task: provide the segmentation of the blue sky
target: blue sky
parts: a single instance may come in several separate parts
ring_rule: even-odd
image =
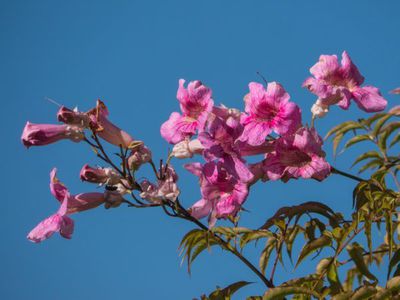
[[[249,271],[231,256],[216,249],[199,257],[189,277],[184,266],[180,268],[177,247],[181,238],[192,226],[176,220],[169,219],[158,209],[139,210],[124,208],[105,211],[101,208],[74,216],[76,230],[72,240],[68,241],[57,236],[37,246],[25,240],[26,233],[43,218],[57,210],[57,203],[48,191],[48,172],[57,165],[60,179],[75,193],[95,190],[94,186],[81,183],[77,175],[84,162],[97,163],[87,146],[63,142],[43,148],[24,149],[20,142],[20,135],[25,122],[54,123],[57,107],[43,99],[48,97],[71,107],[77,106],[83,110],[91,108],[98,97],[105,100],[111,112],[111,118],[134,136],[145,141],[151,148],[156,159],[165,157],[169,146],[159,136],[159,126],[178,106],[175,97],[179,77],[189,80],[199,79],[212,88],[215,102],[242,109],[248,82],[261,80],[255,73],[259,70],[267,79],[281,82],[303,110],[303,121],[309,122],[309,109],[315,98],[300,86],[320,54],[338,54],[347,50],[369,83],[379,87],[389,101],[389,105],[395,105],[400,99],[386,93],[391,89],[400,85],[400,64],[398,31],[400,27],[400,2],[394,1],[304,1],[210,1],[0,1],[0,77],[2,114],[1,123],[3,144],[1,148],[3,193],[0,218],[3,229],[0,276],[0,299],[188,299],[238,280],[258,281]],[[245,207],[252,212],[243,216],[243,226],[257,227],[279,207],[309,201],[322,201],[337,210],[350,211],[353,183],[335,175],[321,183],[300,180],[284,184],[276,182],[256,185]],[[196,178],[182,170],[180,162],[175,162],[180,178],[183,202],[188,206],[199,198]],[[334,124],[363,115],[353,106],[348,112],[333,108],[329,116],[318,123],[318,130],[323,134]],[[333,160],[327,144],[328,159],[337,167],[346,169],[351,158],[362,149],[352,151]],[[257,283],[244,289],[237,299],[249,294],[262,294],[263,286]],[[283,282],[293,275],[289,264],[286,270],[279,269],[275,281]],[[302,266],[295,274],[314,268],[313,263]],[[246,252],[255,263],[255,250]]]

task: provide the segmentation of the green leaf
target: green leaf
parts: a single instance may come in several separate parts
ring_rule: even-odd
[[[237,292],[241,288],[250,284],[252,284],[252,282],[242,281],[238,281],[228,286],[223,289],[218,288],[208,296],[209,300],[230,300],[232,295]]]
[[[393,248],[393,242],[394,244],[393,238],[394,232],[392,220],[392,215],[390,212],[386,211],[385,211],[384,215],[385,219],[386,230],[387,240],[389,248],[389,257],[391,257]]]
[[[388,120],[394,115],[390,114],[386,114],[386,115],[379,119],[379,121],[377,121],[373,129],[372,134],[375,137],[377,137],[381,131],[381,130],[383,126],[386,122]]]
[[[350,245],[346,247],[350,257],[351,257],[355,264],[359,272],[368,278],[372,280],[377,281],[377,279],[369,270],[365,263],[363,255],[364,250],[363,249],[357,242],[355,242]]]
[[[276,239],[269,239],[260,256],[259,265],[261,271],[264,275],[268,264],[270,256],[275,247],[277,242]]]
[[[373,122],[374,122],[379,119],[385,116],[387,114],[385,113],[378,113],[376,114],[365,120],[364,119],[364,124],[367,126],[371,126]]]
[[[295,267],[297,268],[298,265],[308,256],[317,250],[318,250],[331,245],[331,237],[328,236],[324,234],[321,237],[311,241],[305,245],[302,249],[300,253],[300,255]]]
[[[292,264],[293,264],[292,257],[292,250],[294,241],[300,231],[301,227],[297,225],[295,225],[289,232],[285,240],[287,253]]]
[[[358,163],[366,159],[373,158],[381,158],[380,154],[376,151],[367,151],[369,152],[364,153],[357,157],[357,158],[354,162],[351,167],[355,166]]]
[[[350,300],[355,300],[370,299],[370,297],[376,294],[377,290],[375,287],[368,285],[364,286],[363,286],[355,291],[351,297]]]
[[[324,139],[326,140],[328,138],[332,135],[334,134],[338,135],[347,133],[349,131],[355,129],[359,129],[364,127],[359,123],[354,121],[348,121],[340,124],[331,129],[326,135]]]
[[[395,251],[391,259],[390,260],[388,268],[388,272],[387,277],[389,279],[391,273],[394,267],[399,264],[400,260],[400,249],[399,249]]]
[[[363,134],[365,135],[357,135],[353,137],[345,143],[344,149],[346,149],[357,143],[368,140],[370,141],[373,139],[367,134]]]
[[[339,279],[338,272],[336,264],[336,260],[334,260],[329,264],[327,272],[327,277],[330,284],[331,294],[332,295],[336,294],[342,291],[343,289]]]
[[[309,201],[299,205],[282,207],[272,217],[267,220],[261,228],[266,230],[275,224],[276,220],[284,218],[288,218],[289,221],[296,217],[296,223],[303,214],[317,213],[329,219],[330,224],[334,227],[338,226],[338,222],[341,220],[341,216],[336,215],[332,209],[326,205],[322,203],[313,201]]]
[[[396,134],[396,135],[391,142],[389,146],[389,148],[393,147],[394,145],[400,141],[400,133]]]
[[[386,289],[384,289],[378,292],[374,298],[374,300],[381,300],[388,299],[392,299],[392,294],[395,293],[397,294],[400,290],[400,276],[396,277],[395,277],[388,281],[386,285]]]
[[[319,294],[315,291],[314,290],[303,287],[295,287],[291,286],[289,287],[278,287],[269,289],[264,295],[262,299],[265,300],[283,299],[283,297],[290,295],[299,294],[303,294],[313,296],[319,299],[321,298]]]
[[[255,240],[257,241],[262,238],[268,238],[273,237],[273,235],[270,231],[261,229],[259,230],[254,230],[250,232],[246,233],[245,233],[241,236],[240,243],[239,241],[240,248],[244,248],[248,243]]]
[[[382,166],[384,163],[383,159],[381,158],[372,160],[366,164],[361,168],[359,169],[358,173],[362,173],[367,170],[370,169],[376,168]]]
[[[392,133],[396,130],[400,128],[400,122],[392,122],[384,127],[382,130],[382,132],[379,137],[378,144],[379,148],[386,152],[387,146],[387,140]]]
[[[368,216],[366,216],[365,220],[364,218],[365,232],[364,230],[367,240],[368,249],[370,254],[370,260],[372,260],[372,246],[371,225],[371,218]]]

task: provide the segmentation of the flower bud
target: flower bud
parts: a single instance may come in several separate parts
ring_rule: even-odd
[[[51,144],[63,139],[68,139],[74,142],[79,142],[85,137],[81,129],[75,126],[64,125],[46,124],[35,124],[28,122],[24,128],[21,138],[23,144],[28,148],[31,146],[39,146]]]
[[[93,168],[91,167],[87,164],[85,164],[81,170],[80,175],[81,180],[93,183],[104,184],[112,185],[116,184],[120,181],[120,177],[113,169],[109,168]]]
[[[189,158],[193,157],[194,154],[201,154],[204,148],[201,143],[198,139],[196,139],[191,141],[185,140],[184,140],[175,145],[172,151],[171,155],[177,158],[183,159],[184,158]]]
[[[325,105],[318,99],[316,103],[314,104],[313,105],[311,109],[312,114],[317,117],[320,118],[324,117],[329,111],[329,106],[327,105]]]

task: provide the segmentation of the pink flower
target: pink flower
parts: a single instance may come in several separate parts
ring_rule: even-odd
[[[199,139],[204,148],[203,153],[206,160],[209,161],[220,159],[224,162],[225,168],[227,168],[230,173],[235,173],[242,181],[247,182],[251,180],[253,176],[246,166],[245,160],[241,157],[240,150],[241,143],[236,141],[243,129],[239,122],[233,123],[235,127],[228,126],[225,120],[222,119],[215,116],[211,118],[210,122],[208,123],[207,130],[199,134]]]
[[[68,217],[67,212],[67,208],[69,199],[69,195],[66,195],[60,206],[59,210],[54,214],[40,222],[28,235],[27,238],[33,242],[38,243],[52,236],[55,232],[59,232],[62,237],[69,239],[71,239],[74,228],[74,223],[72,219]]]
[[[290,96],[279,83],[273,82],[269,83],[266,91],[262,84],[253,82],[249,84],[250,93],[245,96],[245,110],[247,114],[242,114],[241,123],[244,127],[240,140],[254,146],[260,145],[264,143],[267,136],[272,132],[282,135],[293,133],[301,124],[301,112],[298,106],[294,103],[289,101]]]
[[[157,184],[154,184],[147,180],[143,180],[140,185],[142,190],[140,197],[154,203],[158,203],[160,204],[167,200],[171,201],[175,201],[179,195],[180,191],[177,185],[178,177],[175,171],[171,165],[169,165],[166,171],[162,172],[162,178],[157,181]],[[165,167],[163,165],[162,168],[164,171]]]
[[[302,85],[319,97],[317,104],[319,107],[313,107],[313,113],[318,116],[323,116],[329,108],[329,106],[336,104],[343,109],[349,109],[351,99],[354,99],[359,108],[367,112],[375,112],[385,110],[387,102],[381,95],[378,89],[372,86],[368,86],[360,87],[364,81],[364,77],[359,72],[357,68],[352,62],[346,51],[343,51],[341,64],[340,66],[336,55],[321,55],[319,61],[310,69],[310,73],[315,77],[309,77]]]
[[[152,153],[150,149],[142,144],[132,149],[132,150],[129,157],[128,158],[128,167],[132,170],[137,170],[141,167],[140,166],[151,161],[152,159]]]
[[[54,197],[61,203],[68,195],[68,205],[67,210],[68,214],[70,214],[83,211],[97,207],[106,202],[105,198],[104,193],[100,193],[96,192],[92,193],[82,193],[75,195],[70,195],[69,191],[65,185],[59,181],[56,174],[57,170],[55,167],[50,174],[50,190]]]
[[[313,127],[312,129],[302,127],[293,135],[280,138],[276,142],[275,152],[267,154],[264,164],[264,170],[269,179],[274,180],[281,179],[285,181],[289,180],[291,178],[312,178],[320,181],[326,178],[331,173],[331,168],[324,158],[325,154],[322,150],[322,140]]]
[[[234,175],[229,173],[222,162],[209,162],[203,165],[196,163],[185,165],[185,168],[197,176],[199,176],[202,198],[193,205],[190,209],[192,216],[199,219],[209,215],[209,225],[213,227],[217,219],[222,218],[234,217],[240,210],[248,195],[248,185],[240,180]]]
[[[91,167],[87,164],[85,164],[82,168],[80,173],[80,177],[82,181],[86,181],[88,182],[101,184],[114,185],[120,182],[120,177],[113,169],[109,168],[95,168]]]
[[[180,107],[183,114],[182,115],[174,111],[170,116],[169,120],[162,124],[160,131],[163,138],[168,142],[172,144],[175,144],[185,139],[194,135],[198,130],[200,131],[203,129],[209,113],[212,109],[213,105],[212,94],[212,90],[205,86],[199,81],[194,81],[189,83],[187,89],[184,86],[185,80],[181,79],[179,81],[179,87],[177,93],[177,98],[180,103]]]
[[[108,118],[109,113],[107,108],[104,103],[98,99],[96,108],[87,113],[91,119],[91,124],[92,128],[97,132],[98,136],[111,144],[125,148],[130,148],[136,146],[139,141],[135,141],[129,134],[118,127],[111,122]]]
[[[73,126],[66,125],[44,124],[35,124],[27,122],[24,128],[21,138],[23,144],[28,148],[31,146],[39,146],[51,144],[64,139],[68,139],[75,142],[79,142],[84,138],[84,134],[80,128]]]

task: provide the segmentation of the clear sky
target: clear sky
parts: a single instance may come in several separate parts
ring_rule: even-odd
[[[194,264],[191,277],[187,274],[185,266],[180,267],[177,249],[180,239],[193,225],[166,218],[159,209],[137,210],[128,207],[108,211],[101,208],[73,216],[77,228],[71,241],[56,236],[38,245],[26,241],[26,234],[43,218],[53,213],[59,206],[48,190],[48,172],[57,165],[60,179],[75,193],[94,190],[95,186],[81,183],[78,176],[83,163],[97,163],[88,147],[65,142],[28,151],[20,144],[20,135],[25,122],[54,123],[57,107],[43,99],[48,97],[71,107],[77,106],[83,110],[91,108],[99,96],[108,104],[113,120],[137,138],[145,141],[153,151],[155,159],[165,157],[169,145],[159,136],[159,126],[178,106],[175,96],[179,77],[189,80],[199,79],[212,88],[216,103],[242,108],[248,82],[261,80],[255,73],[259,70],[267,79],[281,82],[303,110],[303,120],[309,123],[311,105],[316,98],[301,87],[310,67],[317,61],[320,54],[338,54],[347,50],[369,83],[378,86],[393,106],[400,99],[386,93],[400,84],[399,1],[272,1],[268,0],[142,1],[56,1],[33,1],[1,0],[0,5],[0,77],[2,116],[0,120],[2,136],[1,158],[2,204],[0,211],[2,238],[0,250],[0,299],[98,299],[188,299],[238,280],[258,281],[256,277],[230,255],[214,249],[211,254],[203,253]],[[293,181],[287,184],[268,183],[256,185],[245,206],[251,212],[243,215],[243,226],[254,227],[261,225],[278,207],[314,200],[323,202],[338,210],[350,211],[353,182],[333,176],[321,184],[311,181]],[[177,160],[183,202],[188,206],[200,197],[196,178],[183,170]],[[333,124],[362,115],[354,107],[347,112],[334,108],[328,117],[317,124],[322,136]],[[339,156],[334,163],[327,145],[328,158],[337,167],[346,169],[352,156],[363,149]],[[249,294],[261,294],[264,288],[258,283],[244,289],[237,299]],[[288,264],[286,270],[280,269],[276,277],[277,282],[285,281],[291,274],[292,267]],[[299,274],[311,268],[315,262],[299,268]],[[256,264],[255,251],[245,251]]]

